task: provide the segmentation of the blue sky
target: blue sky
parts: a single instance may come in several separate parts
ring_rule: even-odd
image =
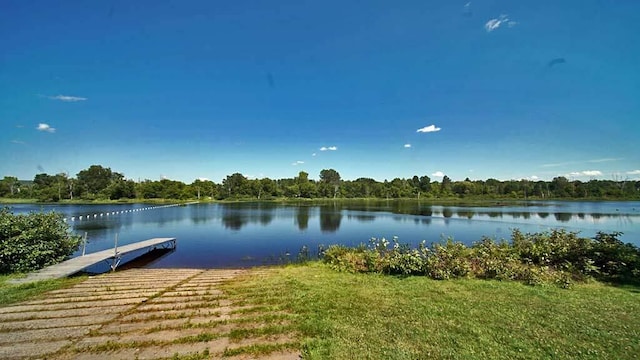
[[[202,177],[218,182],[236,171],[251,177],[285,178],[306,170],[315,179],[322,169],[335,168],[346,180],[369,176],[378,180],[427,175],[438,181],[444,173],[453,179],[551,179],[559,174],[574,179],[640,179],[640,40],[640,2],[604,0],[558,1],[276,1],[3,1],[0,13],[0,174],[30,179],[39,172],[75,174],[93,164],[101,164],[137,180],[167,178],[189,182]]]

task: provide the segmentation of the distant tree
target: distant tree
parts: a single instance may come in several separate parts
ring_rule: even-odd
[[[298,196],[305,198],[313,198],[316,194],[316,184],[308,178],[308,173],[304,172],[305,171],[300,171],[297,177],[294,179],[296,183],[298,191]]]
[[[89,168],[81,171],[76,175],[79,187],[86,191],[91,196],[96,196],[110,185],[113,180],[121,180],[124,175],[117,173],[113,173],[110,168],[105,168],[99,165],[91,165]]]
[[[222,185],[225,191],[224,197],[236,197],[248,194],[248,179],[243,175],[239,173],[235,173],[227,176],[223,181]]]
[[[20,183],[18,178],[10,176],[5,176],[0,182],[0,197],[4,197],[8,196],[13,197],[20,192]]]
[[[441,187],[441,193],[444,193],[442,194],[447,195],[451,193],[451,189],[452,183],[451,179],[446,175],[445,175],[442,180]]]
[[[320,173],[320,177],[321,191],[322,195],[326,197],[330,197],[331,195],[335,198],[338,194],[341,182],[341,178],[339,173],[333,169],[323,169]]]

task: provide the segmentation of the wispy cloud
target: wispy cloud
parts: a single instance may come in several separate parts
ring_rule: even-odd
[[[411,148],[412,146],[413,145],[406,143],[408,144],[404,144],[403,147],[406,148]]]
[[[11,140],[11,143],[23,145],[26,145],[26,142],[18,140]]]
[[[87,98],[74,96],[58,95],[56,96],[48,96],[49,99],[62,101],[65,102],[74,102],[83,101],[87,100]]]
[[[434,177],[443,177],[446,175],[441,171],[437,171],[431,175]]]
[[[290,165],[297,166],[305,163],[304,162],[304,161],[296,161],[294,162]]]
[[[326,147],[324,146],[319,149],[321,151],[336,151],[338,148],[336,146],[332,146]]]
[[[471,17],[472,15],[471,6],[471,2],[467,2],[463,7],[463,15],[467,17]]]
[[[562,163],[550,163],[541,165],[541,167],[558,167],[575,164],[578,162],[564,162]]]
[[[424,127],[417,130],[416,132],[421,133],[425,133],[436,132],[441,130],[441,128],[437,127],[434,125],[430,125],[425,127]]]
[[[609,162],[622,160],[622,158],[603,158],[601,159],[597,159],[589,160],[586,162],[592,163],[596,163]]]
[[[543,167],[559,167],[563,166],[580,164],[591,163],[595,163],[610,162],[622,160],[624,158],[603,158],[599,159],[595,159],[583,161],[573,161],[557,163],[552,163],[540,165]]]
[[[311,153],[313,154],[310,156],[314,157],[318,154],[314,153]]]
[[[518,24],[517,22],[512,20],[507,17],[509,16],[505,14],[501,14],[498,18],[491,19],[485,23],[484,27],[487,32],[491,32],[499,28],[501,25],[506,24],[509,28],[513,27]]]
[[[640,175],[640,170],[632,170],[634,171],[630,171],[626,172],[626,174],[631,175]]]
[[[602,172],[598,170],[584,170],[586,171],[582,171],[572,172],[568,175],[571,176],[576,177],[587,176],[601,176],[602,174]]]
[[[39,123],[37,128],[35,128],[39,131],[43,131],[46,132],[53,133],[57,130],[48,124],[44,123]]]

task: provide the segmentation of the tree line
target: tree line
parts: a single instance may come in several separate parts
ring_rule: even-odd
[[[594,180],[587,181],[573,180],[560,176],[548,181],[514,180],[502,181],[496,179],[452,181],[446,174],[440,181],[435,181],[426,175],[380,181],[370,178],[359,178],[355,180],[343,180],[337,170],[325,169],[320,172],[318,180],[310,179],[308,173],[300,171],[296,177],[279,179],[251,179],[239,173],[229,175],[220,183],[198,179],[189,184],[169,179],[136,181],[125,178],[124,174],[99,165],[93,165],[72,177],[63,173],[52,175],[44,173],[36,174],[33,180],[21,180],[6,175],[0,182],[0,198],[35,199],[45,202],[54,202],[65,200],[172,199],[181,200],[195,199],[202,200],[249,199],[264,200],[282,198],[369,198],[392,199],[404,198],[423,199],[456,198],[501,199],[640,199],[640,181]]]

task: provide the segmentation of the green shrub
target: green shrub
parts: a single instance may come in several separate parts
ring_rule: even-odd
[[[376,253],[367,250],[365,246],[362,245],[353,249],[342,245],[330,245],[323,253],[323,262],[327,263],[335,270],[351,272],[368,272],[375,271],[377,260]]]
[[[470,256],[471,270],[476,277],[487,279],[491,279],[506,280],[515,279],[520,268],[521,263],[516,253],[510,245],[504,241],[497,243],[492,239],[484,237],[483,239],[472,246]]]
[[[80,237],[72,235],[68,232],[68,226],[63,220],[62,214],[56,213],[31,213],[27,215],[13,215],[8,208],[2,208],[0,212],[0,273],[4,274],[16,272],[26,272],[34,270],[63,261],[77,249],[80,243]]]
[[[593,261],[593,265],[598,269],[596,277],[607,281],[624,282],[640,283],[640,249],[629,243],[624,243],[617,238],[623,233],[618,232],[608,233],[598,232],[594,239],[594,242],[590,254]]]
[[[598,233],[594,239],[578,237],[577,233],[563,230],[525,234],[516,229],[512,233],[511,242],[497,242],[486,237],[468,247],[461,243],[447,238],[446,242],[433,244],[431,248],[426,247],[424,241],[416,248],[398,242],[395,236],[391,242],[385,239],[372,238],[368,247],[361,245],[355,249],[339,245],[330,246],[323,254],[323,261],[336,270],[355,272],[376,272],[395,275],[424,275],[440,280],[470,276],[478,278],[521,281],[529,285],[552,284],[567,288],[576,281],[584,281],[592,277],[613,282],[640,283],[640,249],[631,244],[624,244],[617,238],[621,233]]]
[[[471,270],[470,253],[470,249],[466,247],[463,243],[455,242],[450,238],[443,244],[434,244],[430,254],[426,260],[426,271],[428,275],[434,279],[443,280],[453,278],[466,277]]]

